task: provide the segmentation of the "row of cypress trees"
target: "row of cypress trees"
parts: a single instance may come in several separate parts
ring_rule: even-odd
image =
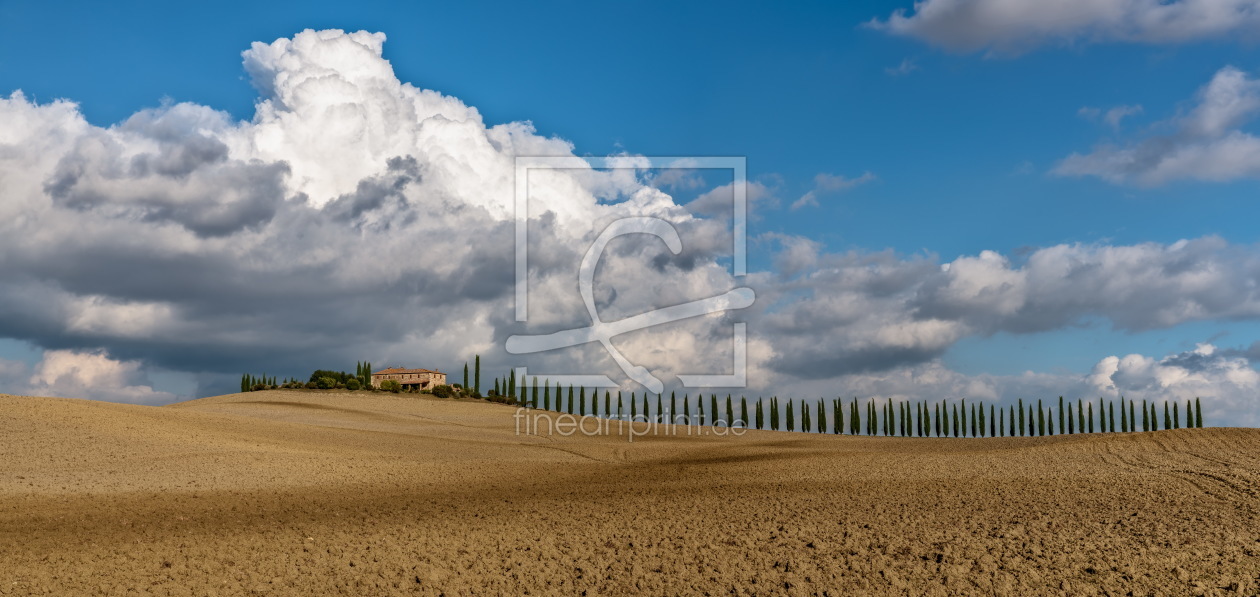
[[[688,425],[737,426],[760,429],[860,435],[915,437],[967,437],[1038,436],[1082,433],[1148,431],[1204,426],[1200,399],[1186,400],[1184,425],[1179,402],[1164,402],[1162,424],[1155,402],[1099,399],[1097,416],[1092,401],[1077,400],[1075,405],[1059,396],[1057,411],[1037,399],[1036,406],[1021,399],[1005,408],[978,402],[886,401],[867,400],[863,409],[856,397],[846,405],[842,399],[820,399],[814,404],[787,400],[785,407],[777,397],[755,400],[751,412],[746,396],[736,401],[729,393],[723,401],[715,393],[709,396],[707,413],[703,394],[697,397],[695,415],[690,411],[694,400],[684,394],[680,412],[676,393],[671,391],[667,410],[663,395],[655,395],[655,410],[650,396],[646,391],[639,399],[634,391],[629,394],[628,409],[622,392],[604,391],[602,407],[598,390],[592,390],[588,400],[587,389],[555,385],[533,378],[529,387],[517,386],[514,371],[501,384],[496,378],[496,388],[528,407],[585,416],[596,416]]]

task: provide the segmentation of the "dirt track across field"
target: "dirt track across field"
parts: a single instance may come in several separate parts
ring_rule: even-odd
[[[1044,438],[982,439],[876,438],[751,431],[740,437],[659,434],[632,438],[614,426],[598,436],[517,435],[515,408],[482,402],[347,392],[270,391],[210,398],[159,408],[62,399],[0,396],[0,595],[831,595],[1125,595],[1258,594],[1260,583],[1260,430],[1206,429]]]

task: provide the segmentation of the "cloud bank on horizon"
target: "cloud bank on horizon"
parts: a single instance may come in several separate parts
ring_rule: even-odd
[[[989,251],[952,260],[879,252],[828,253],[811,238],[769,233],[751,243],[773,252],[774,268],[737,281],[722,262],[732,234],[716,208],[731,191],[728,184],[682,205],[644,170],[590,170],[567,141],[538,134],[528,121],[486,125],[478,111],[457,99],[399,81],[382,53],[381,33],[306,30],[290,39],[255,44],[243,53],[245,67],[260,95],[253,120],[241,123],[210,107],[181,102],[141,111],[107,129],[90,125],[71,101],[36,104],[17,92],[0,101],[0,269],[0,337],[22,339],[47,350],[36,368],[0,360],[0,379],[10,391],[152,403],[174,400],[146,382],[149,367],[199,374],[205,393],[266,361],[274,372],[362,360],[455,364],[479,352],[491,367],[521,364],[501,351],[506,336],[589,324],[575,287],[576,265],[589,241],[614,218],[654,214],[676,224],[685,250],[675,257],[657,243],[619,242],[607,253],[596,277],[597,301],[605,320],[714,295],[746,283],[757,291],[758,302],[743,313],[689,320],[617,338],[626,357],[668,381],[676,374],[729,368],[731,316],[749,322],[749,394],[1002,399],[1024,396],[1113,396],[1157,400],[1203,396],[1208,415],[1260,426],[1254,399],[1260,377],[1250,363],[1258,355],[1210,346],[1175,355],[1103,355],[1090,374],[962,375],[941,364],[945,350],[967,337],[1056,330],[1099,317],[1119,330],[1142,331],[1198,321],[1260,319],[1260,249],[1208,237],[1166,244],[1050,246],[1017,259]],[[514,160],[518,156],[573,157],[574,169],[531,174],[530,328],[513,321]],[[558,372],[617,369],[597,346],[529,357],[530,368]],[[1185,128],[1225,137],[1252,109],[1248,101],[1221,108],[1204,91],[1204,115],[1185,117]],[[877,178],[870,172],[856,178],[822,175],[794,208]],[[773,204],[772,190],[749,182],[749,198]],[[1239,98],[1253,95],[1245,75],[1240,83]],[[624,155],[631,168],[643,160]]]

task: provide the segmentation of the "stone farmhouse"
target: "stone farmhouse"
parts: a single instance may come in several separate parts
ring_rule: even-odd
[[[430,389],[434,386],[447,384],[447,378],[445,373],[426,369],[411,369],[398,367],[396,368],[388,368],[372,373],[370,382],[372,387],[379,389],[382,382],[388,380],[397,381],[405,390],[416,389],[421,390]]]

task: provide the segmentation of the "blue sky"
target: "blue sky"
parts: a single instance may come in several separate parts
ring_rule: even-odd
[[[531,120],[539,135],[569,140],[579,155],[747,155],[750,178],[767,185],[778,206],[759,209],[750,232],[810,238],[828,253],[893,251],[902,257],[927,256],[945,263],[988,250],[1007,256],[1015,267],[1035,249],[1062,244],[1125,246],[1218,236],[1232,246],[1254,249],[1258,237],[1255,177],[1244,173],[1209,182],[1176,177],[1152,185],[1054,173],[1063,159],[1108,144],[1131,147],[1166,132],[1197,105],[1196,95],[1228,65],[1250,74],[1258,68],[1255,44],[1245,40],[1250,23],[1198,32],[1136,30],[1124,23],[1090,22],[1013,48],[1003,44],[1029,23],[965,23],[978,47],[940,41],[956,25],[921,22],[902,32],[869,25],[900,10],[914,14],[911,2],[822,3],[603,4],[575,3],[526,4],[218,3],[193,7],[139,2],[103,11],[91,4],[7,2],[0,6],[0,95],[21,89],[34,103],[70,98],[93,126],[108,127],[164,102],[190,102],[225,111],[237,120],[251,120],[258,95],[241,66],[241,52],[257,41],[270,43],[308,28],[379,31],[389,36],[383,52],[399,80],[454,96],[479,110],[488,125]],[[1260,329],[1250,316],[1209,317],[1143,330],[1119,330],[1108,316],[1088,315],[1070,326],[1034,333],[971,333],[945,350],[942,362],[962,374],[1014,375],[1026,370],[1086,373],[1103,356],[1138,353],[1158,358],[1210,341],[1221,347],[1246,349]],[[867,173],[874,179],[849,189],[820,194],[817,207],[790,208],[823,174],[854,179]],[[41,352],[28,337],[0,342],[0,356],[33,364]],[[153,371],[167,388],[192,388],[189,378],[160,367]],[[1113,127],[1101,115],[1117,106],[1142,106]],[[773,255],[754,252],[753,265],[772,269]],[[42,348],[86,347],[64,339]]]
[[[1066,179],[1046,175],[1059,159],[1117,135],[1077,115],[1080,108],[1140,104],[1145,112],[1125,121],[1125,133],[1174,115],[1216,71],[1227,64],[1250,70],[1256,62],[1254,45],[1229,41],[1160,45],[1107,43],[1044,47],[1013,58],[949,52],[863,26],[909,3],[800,3],[787,7],[754,2],[677,8],[673,3],[594,7],[560,3],[542,9],[516,5],[267,4],[190,9],[154,3],[116,12],[12,1],[1,8],[0,83],[39,99],[73,98],[93,124],[110,125],[165,98],[202,103],[249,120],[256,96],[240,67],[239,52],[252,41],[276,39],[309,27],[384,31],[390,36],[385,52],[401,79],[453,95],[480,109],[489,123],[530,119],[541,133],[571,140],[579,152],[598,156],[623,150],[648,155],[747,155],[753,177],[780,177],[785,200],[805,193],[818,172],[855,176],[870,171],[880,180],[810,213],[775,213],[761,223],[764,228],[809,235],[836,249],[856,247],[936,252],[947,258],[988,249],[1004,250],[1066,242],[1166,242],[1213,233],[1238,242],[1255,242],[1257,233],[1244,216],[1252,209],[1253,184],[1173,184],[1155,190],[1119,187],[1093,179]],[[916,68],[902,77],[888,74],[908,59]]]

